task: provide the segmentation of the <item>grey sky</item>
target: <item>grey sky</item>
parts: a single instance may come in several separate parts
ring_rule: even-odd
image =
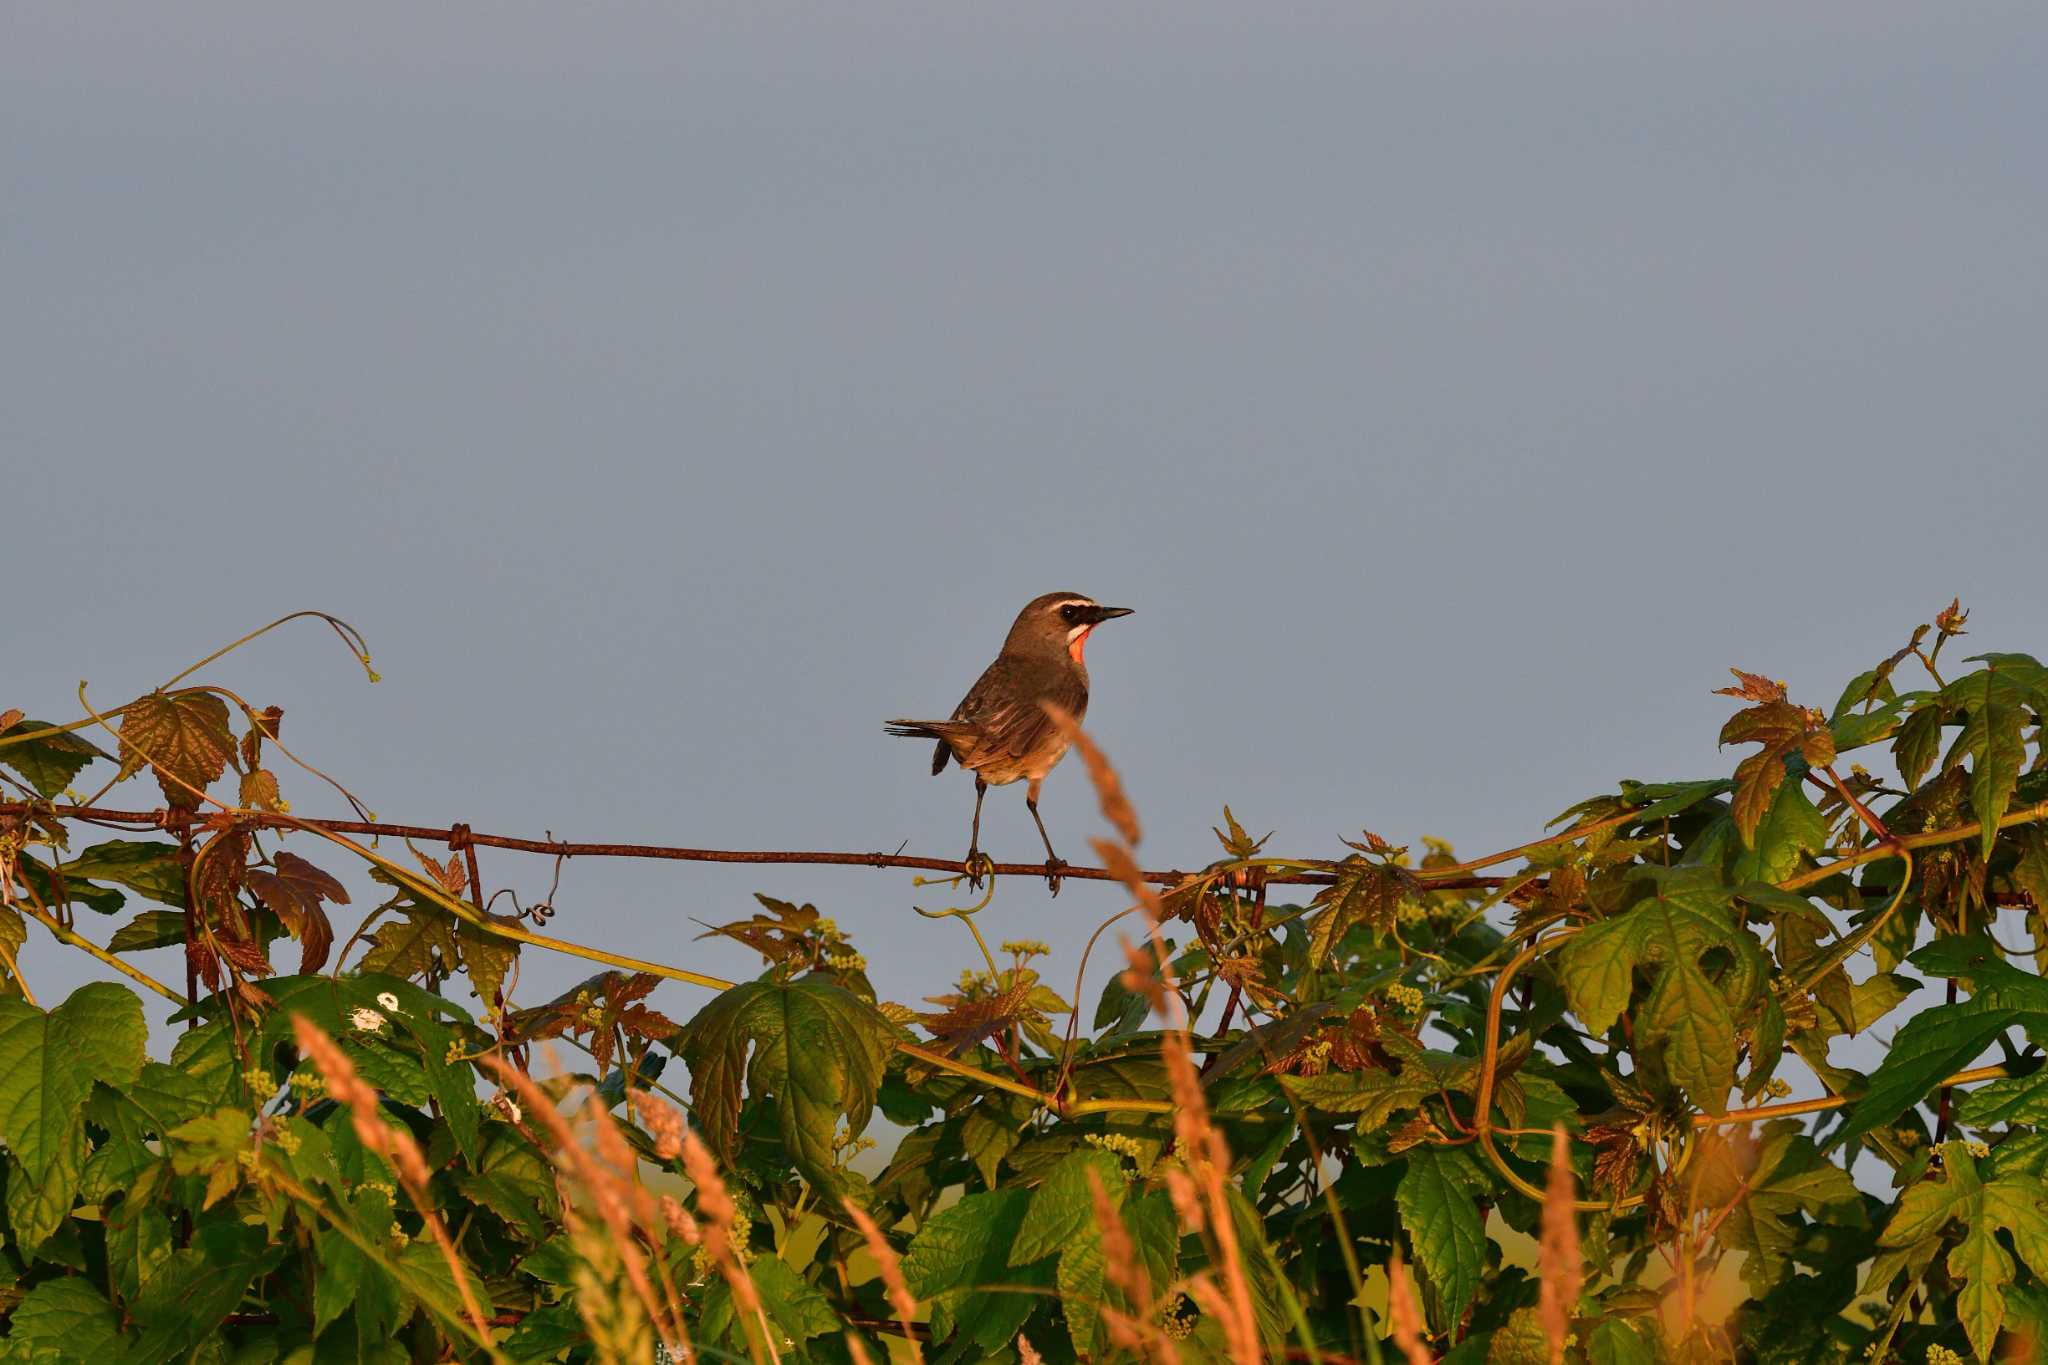
[[[210,676],[287,710],[286,738],[393,819],[590,839],[961,853],[972,790],[879,722],[951,707],[1029,596],[1069,588],[1138,609],[1095,637],[1092,728],[1127,773],[1156,866],[1206,862],[1223,801],[1285,850],[1324,855],[1363,825],[1402,841],[1431,832],[1472,854],[1532,837],[1557,810],[1617,780],[1715,774],[1725,666],[1766,670],[1818,704],[1956,592],[1980,649],[2048,650],[2040,549],[2048,290],[2048,17],[2038,5],[526,5],[8,5],[0,30],[0,440],[11,594],[1,703],[68,720],[78,678],[114,704],[271,615],[317,605],[361,625],[387,681],[371,688],[322,631],[303,626],[221,664]],[[730,975],[752,970],[742,949],[689,942],[698,920],[746,913],[750,889],[815,901],[856,935],[888,996],[939,991],[972,955],[964,933],[914,920],[907,877],[879,872],[583,863],[568,869],[555,928],[568,936]],[[1060,990],[1110,893],[1020,884],[985,914],[992,936],[1052,939]],[[1077,766],[1048,784],[1046,819],[1069,857],[1099,825]],[[991,794],[986,846],[1028,858],[1037,844],[1015,789]],[[486,853],[486,879],[544,891],[545,864]],[[529,960],[524,999],[578,978],[585,963]],[[31,979],[68,984],[80,971],[38,939]],[[301,812],[334,813],[309,782],[286,783]],[[686,1016],[703,995],[667,985],[656,1001]]]

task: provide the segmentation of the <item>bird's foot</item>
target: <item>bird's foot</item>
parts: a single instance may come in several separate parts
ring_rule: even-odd
[[[1065,860],[1052,856],[1046,862],[1046,877],[1050,893],[1054,898],[1058,895],[1062,882],[1062,874],[1069,865]]]
[[[979,890],[985,877],[992,879],[994,874],[994,865],[991,859],[977,848],[971,848],[962,863],[962,874],[967,878],[970,889]]]

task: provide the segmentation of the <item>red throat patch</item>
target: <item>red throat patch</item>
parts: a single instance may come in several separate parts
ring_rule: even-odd
[[[1069,643],[1069,655],[1078,664],[1085,664],[1084,654],[1086,640],[1094,627],[1090,626],[1080,631]]]

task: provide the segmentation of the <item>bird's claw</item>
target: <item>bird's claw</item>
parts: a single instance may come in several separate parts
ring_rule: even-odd
[[[994,875],[994,865],[992,859],[977,848],[971,848],[962,863],[962,874],[967,878],[970,889],[980,890],[984,877],[992,879]]]
[[[1069,865],[1065,860],[1053,857],[1046,861],[1046,878],[1050,893],[1054,898],[1058,895],[1062,882],[1062,874]]]

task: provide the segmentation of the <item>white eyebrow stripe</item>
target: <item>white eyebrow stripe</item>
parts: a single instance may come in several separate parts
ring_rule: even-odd
[[[1066,599],[1051,605],[1053,610],[1059,610],[1071,606],[1091,606],[1098,605],[1091,599],[1081,598]]]

